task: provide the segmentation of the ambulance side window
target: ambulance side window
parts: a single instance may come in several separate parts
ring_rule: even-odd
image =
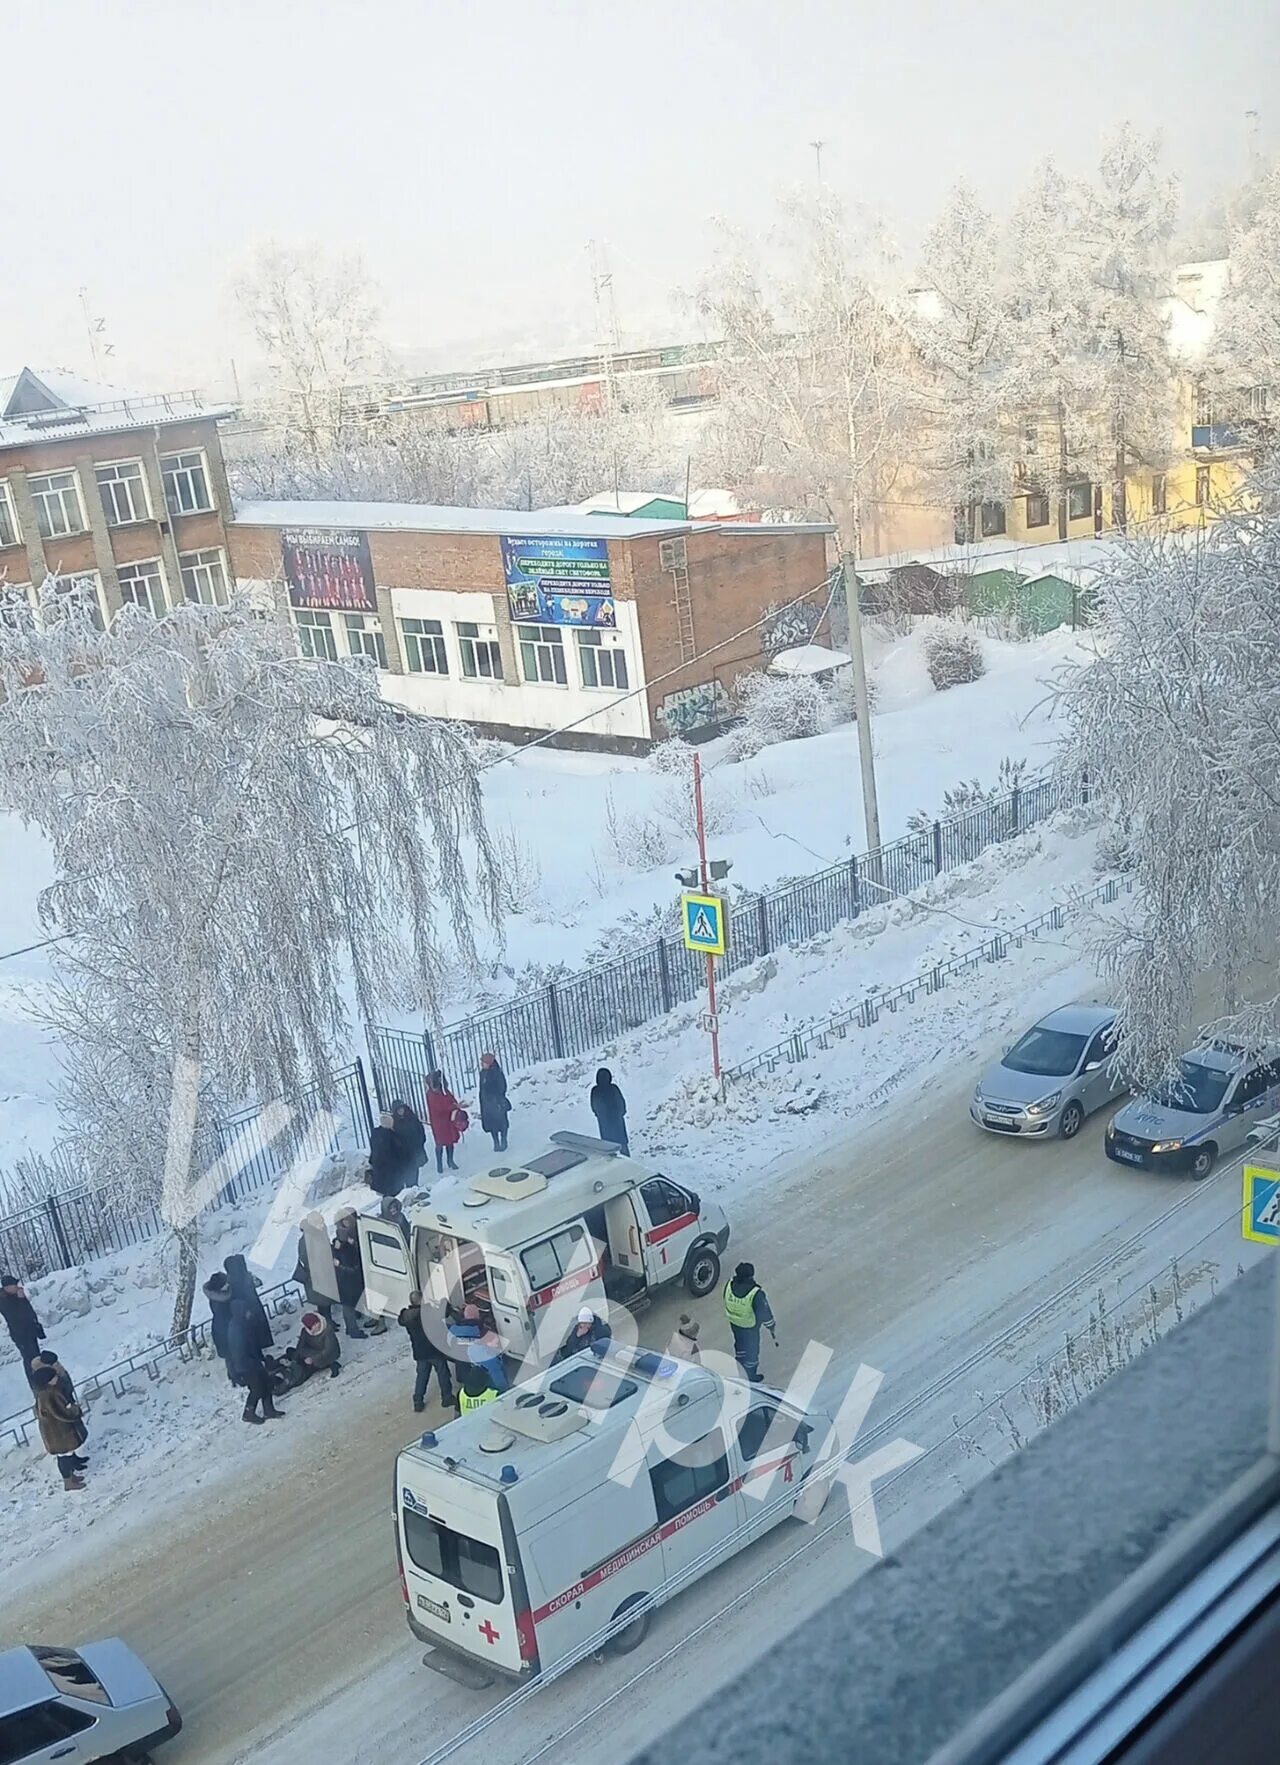
[[[691,1210],[690,1198],[687,1194],[665,1178],[658,1177],[641,1185],[641,1193],[653,1225],[659,1226],[688,1214]]]
[[[523,1265],[532,1288],[536,1291],[555,1284],[567,1273],[589,1266],[592,1259],[584,1249],[584,1231],[581,1225],[574,1224],[545,1241],[529,1246],[521,1252]]]
[[[406,1273],[407,1261],[406,1247],[403,1238],[371,1230],[368,1234],[369,1257],[373,1268],[400,1274]]]
[[[785,1415],[778,1421],[779,1412],[775,1405],[761,1404],[752,1407],[742,1418],[738,1426],[737,1438],[739,1450],[744,1461],[750,1462],[767,1446],[772,1451],[790,1444],[795,1434],[795,1423]]]
[[[658,1521],[664,1524],[725,1486],[728,1479],[728,1466],[723,1434],[718,1429],[684,1449],[680,1459],[661,1460],[650,1466],[650,1475]]]

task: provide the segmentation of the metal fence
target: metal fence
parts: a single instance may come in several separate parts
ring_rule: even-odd
[[[705,958],[686,949],[680,936],[668,936],[608,963],[578,973],[536,992],[488,1009],[434,1034],[367,1026],[373,1082],[381,1108],[397,1097],[420,1100],[427,1073],[438,1067],[456,1082],[477,1070],[481,1053],[493,1049],[508,1070],[585,1053],[695,998],[706,984]],[[1057,779],[1036,778],[987,803],[909,834],[870,855],[857,855],[815,874],[739,900],[731,909],[729,947],[720,972],[740,970],[775,949],[818,936],[888,899],[907,894],[946,871],[971,861],[985,848],[1018,835],[1068,803],[1087,799],[1087,791],[1065,797]]]
[[[885,1012],[895,1013],[901,1005],[914,1003],[918,995],[937,993],[959,975],[1003,959],[1009,951],[1037,938],[1044,932],[1062,930],[1067,919],[1086,906],[1109,905],[1135,887],[1132,877],[1114,878],[1053,907],[1018,926],[1000,932],[976,947],[930,967],[895,988],[869,995],[859,1003],[793,1032],[790,1036],[723,1073],[725,1086],[774,1070],[783,1063],[796,1063],[846,1037],[850,1029],[871,1029]]]
[[[255,1106],[216,1124],[207,1159],[220,1161],[227,1174],[218,1203],[229,1205],[276,1183],[297,1158],[322,1157],[350,1144],[367,1146],[373,1121],[362,1062],[358,1059],[332,1076],[329,1103],[321,1086],[312,1086],[290,1102],[285,1125],[273,1132],[274,1117],[269,1120]],[[163,1225],[156,1207],[130,1207],[104,1186],[85,1184],[50,1195],[0,1219],[0,1265],[33,1280],[54,1270],[73,1268],[99,1255],[121,1251],[158,1233]]]

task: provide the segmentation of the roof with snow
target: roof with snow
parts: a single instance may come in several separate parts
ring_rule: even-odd
[[[534,511],[383,502],[239,501],[234,508],[238,525],[277,527],[327,527],[385,531],[398,530],[522,537],[552,536],[626,539],[691,532],[698,524],[683,520],[648,520],[614,514],[584,513],[575,506],[546,508]],[[770,532],[826,534],[835,530],[830,523],[780,523],[773,527],[756,522],[728,523],[723,521],[712,524],[718,532],[759,535]]]
[[[816,676],[851,664],[852,658],[846,652],[811,643],[780,651],[771,658],[767,672],[779,675],[798,676]]]
[[[114,386],[92,382],[63,370],[34,370],[25,366],[16,374],[0,377],[0,447],[27,445],[37,441],[78,437],[235,414],[234,407],[207,405],[196,391],[149,395],[130,392]]]

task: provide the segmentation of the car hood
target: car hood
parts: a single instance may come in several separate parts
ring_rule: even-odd
[[[995,1062],[983,1071],[979,1084],[985,1101],[993,1102],[1004,1101],[1022,1105],[1033,1103],[1069,1085],[1075,1076],[1055,1077],[1017,1072],[1004,1066],[1001,1062]]]
[[[165,1700],[165,1695],[155,1678],[131,1648],[120,1639],[110,1638],[79,1647],[78,1652],[101,1683],[114,1708],[124,1708],[151,1699]]]
[[[1205,1129],[1211,1118],[1203,1114],[1181,1110],[1161,1104],[1150,1098],[1138,1098],[1125,1105],[1113,1118],[1113,1126],[1118,1131],[1151,1141],[1167,1139],[1186,1139]]]

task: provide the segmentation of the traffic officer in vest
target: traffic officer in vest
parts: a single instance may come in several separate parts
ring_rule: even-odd
[[[754,1264],[742,1262],[737,1265],[733,1278],[724,1287],[725,1311],[732,1330],[735,1357],[749,1382],[761,1382],[762,1376],[759,1370],[760,1332],[762,1327],[768,1327],[776,1348],[775,1320],[764,1291],[756,1282]]]
[[[464,1374],[458,1397],[459,1414],[464,1414],[496,1400],[500,1394],[487,1369],[482,1365],[470,1365]]]

